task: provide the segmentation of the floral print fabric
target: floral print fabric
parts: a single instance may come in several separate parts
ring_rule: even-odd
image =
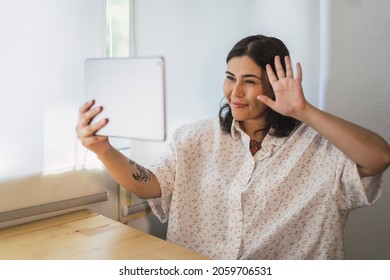
[[[354,163],[313,129],[303,124],[296,128],[288,137],[282,138],[273,137],[269,133],[263,140],[261,149],[252,156],[249,147],[249,137],[240,128],[237,122],[233,122],[231,134],[225,134],[220,129],[218,119],[209,119],[179,128],[173,136],[172,141],[165,153],[147,168],[158,177],[162,192],[161,197],[149,200],[152,209],[162,222],[168,222],[167,240],[215,259],[340,259],[344,258],[343,245],[343,228],[349,211],[375,202],[380,196],[381,175],[361,179]]]

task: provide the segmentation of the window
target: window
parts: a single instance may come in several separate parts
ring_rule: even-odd
[[[130,6],[129,0],[106,0],[106,47],[105,51],[107,57],[125,57],[129,56],[129,29],[130,25],[129,10]]]

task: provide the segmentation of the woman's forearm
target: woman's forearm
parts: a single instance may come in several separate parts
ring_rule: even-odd
[[[119,151],[112,147],[103,154],[99,154],[98,157],[102,162],[110,174],[117,183],[124,187],[128,190],[141,198],[152,198],[159,197],[161,193],[160,187],[157,179],[152,172],[128,158]]]
[[[369,130],[342,119],[325,112],[309,104],[308,104],[300,120],[304,122],[316,130],[357,164],[359,172],[362,177],[375,175],[380,173],[387,169],[390,163],[390,147],[384,139],[375,133]]]

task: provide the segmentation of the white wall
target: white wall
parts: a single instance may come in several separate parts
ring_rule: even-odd
[[[324,93],[324,104],[326,110],[377,132],[390,142],[390,80],[389,76],[390,54],[390,2],[385,0],[349,0],[347,1],[328,1],[328,32],[326,40],[328,42],[327,59],[328,69],[327,73],[328,79]],[[346,228],[345,238],[346,248],[346,257],[352,259],[390,259],[390,170],[386,170],[384,177],[384,186],[381,200],[373,206],[360,209],[351,213]]]
[[[135,0],[135,20],[136,54],[140,56],[155,55],[161,55],[165,57],[167,74],[166,80],[167,98],[167,112],[168,128],[167,135],[170,136],[179,125],[196,121],[205,118],[217,116],[220,103],[223,96],[222,85],[226,68],[225,59],[227,54],[236,42],[246,36],[256,34],[262,34],[281,38],[287,45],[294,61],[301,61],[303,65],[304,77],[307,98],[316,105],[318,101],[318,87],[319,35],[312,30],[318,30],[319,5],[318,1],[302,0],[295,1],[279,0],[275,1],[257,0],[202,0],[192,1],[170,0],[161,1],[157,0]],[[161,152],[163,144],[132,141],[132,157],[145,165]]]

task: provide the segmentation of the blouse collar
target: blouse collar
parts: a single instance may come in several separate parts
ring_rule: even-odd
[[[272,133],[274,130],[272,127],[269,132],[267,134],[263,141],[264,145],[267,141],[270,144],[277,146],[281,146],[285,143],[288,138],[289,137],[278,137],[272,136]],[[239,123],[240,122],[234,119],[233,120],[231,128],[231,135],[234,141],[241,139],[241,135],[242,133],[246,134],[241,128]]]

